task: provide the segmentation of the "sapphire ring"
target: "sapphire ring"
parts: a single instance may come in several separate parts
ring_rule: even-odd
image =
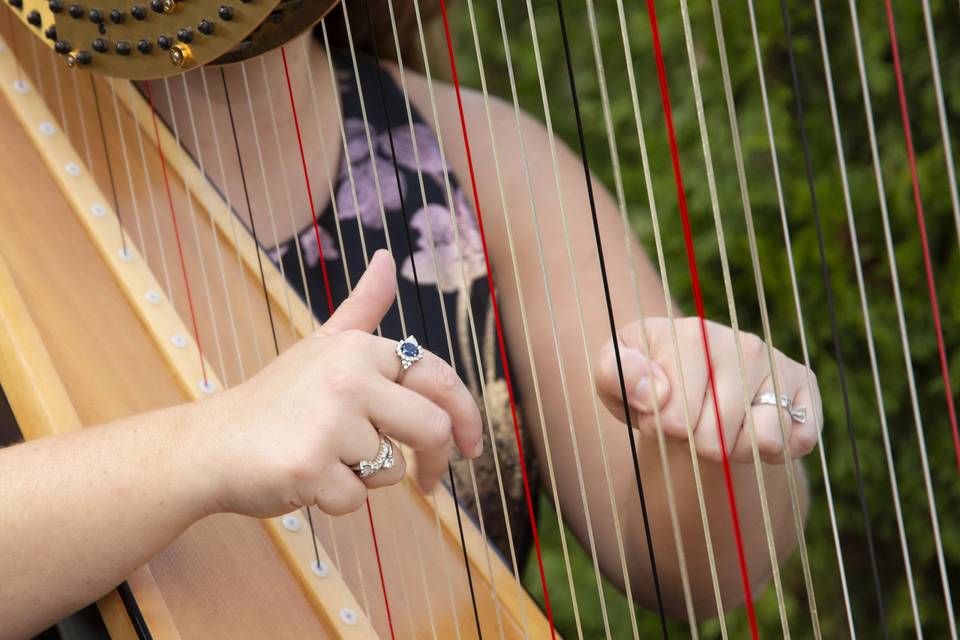
[[[396,353],[401,362],[401,369],[397,379],[397,383],[401,382],[406,371],[416,362],[420,360],[423,356],[424,351],[414,336],[411,335],[406,338],[397,342],[396,349]]]

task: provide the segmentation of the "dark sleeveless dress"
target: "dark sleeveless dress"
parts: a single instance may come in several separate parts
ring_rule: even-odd
[[[335,306],[348,296],[346,265],[352,285],[364,271],[364,245],[367,256],[390,243],[398,268],[398,283],[406,332],[402,331],[401,316],[395,303],[381,324],[384,337],[399,339],[413,333],[424,347],[454,366],[484,412],[484,455],[474,463],[479,497],[473,491],[467,464],[457,459],[453,465],[457,496],[464,508],[476,519],[479,504],[487,534],[504,556],[509,557],[508,538],[487,422],[487,417],[494,433],[507,510],[518,562],[522,564],[529,548],[531,529],[525,501],[518,450],[498,348],[483,252],[475,211],[469,197],[444,163],[434,131],[414,109],[412,138],[402,89],[373,59],[357,57],[366,116],[365,125],[351,59],[347,56],[335,58],[341,97],[347,152],[342,155],[333,198],[319,219],[322,253]],[[302,297],[309,296],[314,314],[322,321],[327,318],[327,297],[313,225],[269,252],[273,260],[282,262],[287,280]],[[532,443],[524,436],[523,444],[532,492],[537,490],[537,476]],[[489,417],[481,393],[480,374],[483,378]],[[472,315],[479,344],[475,344],[469,319]],[[454,202],[447,200],[447,177]],[[306,277],[306,289],[301,274],[301,257]],[[456,220],[456,232],[451,221],[451,206]],[[424,179],[422,192],[417,169]]]

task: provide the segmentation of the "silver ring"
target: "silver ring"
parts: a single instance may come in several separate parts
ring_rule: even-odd
[[[414,336],[411,335],[406,338],[397,342],[396,349],[396,353],[401,362],[401,369],[397,379],[397,384],[401,381],[407,369],[422,358],[424,351]]]
[[[754,406],[762,405],[773,406],[778,406],[786,410],[794,421],[801,423],[805,423],[806,419],[806,407],[802,406],[794,407],[791,401],[788,397],[782,395],[778,398],[774,392],[766,392],[757,396],[753,403]]]
[[[392,442],[385,436],[382,433],[378,432],[380,439],[380,448],[375,458],[371,460],[363,460],[349,467],[362,479],[366,479],[371,477],[383,469],[390,469],[395,465],[395,461]]]

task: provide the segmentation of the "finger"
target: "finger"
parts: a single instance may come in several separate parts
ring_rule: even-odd
[[[380,437],[372,421],[364,417],[358,417],[353,423],[342,428],[338,447],[339,459],[348,466],[357,464],[362,460],[374,460],[380,448]]]
[[[625,421],[623,398],[623,392],[625,388],[629,408],[640,414],[650,414],[663,407],[670,395],[670,384],[662,368],[654,361],[649,359],[638,349],[619,341],[619,367],[612,341],[608,341],[601,353],[598,365],[595,369],[595,383],[598,395],[609,411],[621,421]]]
[[[451,420],[451,433],[457,447],[465,457],[474,458],[482,453],[482,432],[480,411],[472,395],[453,368],[435,355],[423,349],[422,359],[413,363],[403,376],[402,386],[421,395],[430,400],[446,412]],[[370,335],[370,352],[373,357],[375,365],[387,380],[397,380],[402,365],[395,351],[396,342]]]
[[[336,311],[318,331],[318,335],[331,335],[350,329],[356,329],[366,332],[372,332],[378,325],[395,299],[397,285],[394,260],[386,250],[378,250],[371,259],[366,271],[357,283],[348,298],[342,302]]]
[[[367,487],[358,477],[355,473],[344,464],[334,464],[327,475],[327,482],[317,490],[316,503],[318,508],[331,515],[338,516],[355,512],[363,506],[367,497]]]
[[[787,443],[791,440],[794,429],[802,424],[793,417],[788,409],[779,404],[779,398],[784,397],[790,400],[791,406],[796,407],[795,401],[805,382],[805,368],[796,363],[778,351],[773,355],[777,368],[776,386],[771,375],[758,388],[757,396],[763,393],[775,393],[778,400],[778,405],[754,405],[751,410],[758,451],[762,460],[769,463],[779,463],[783,461],[783,454]]]
[[[809,382],[807,378],[808,370],[804,367],[804,381],[794,400],[794,407],[805,407],[807,412],[806,419],[803,423],[794,423],[787,450],[791,458],[800,458],[810,453],[819,442],[820,434],[823,425],[822,406],[815,376],[809,373]]]
[[[409,446],[416,451],[445,448],[451,437],[452,431],[452,420],[450,415],[431,400],[410,389],[381,378],[370,390],[371,401],[366,409],[371,422],[392,438]]]
[[[391,443],[391,453],[393,457],[393,465],[388,468],[383,468],[372,475],[366,478],[361,479],[369,489],[375,489],[393,485],[399,482],[403,478],[406,468],[406,463],[400,446],[395,443]]]
[[[417,453],[416,470],[416,478],[421,491],[426,494],[431,492],[437,483],[448,468],[452,447],[452,438],[448,440],[440,449],[423,450]]]

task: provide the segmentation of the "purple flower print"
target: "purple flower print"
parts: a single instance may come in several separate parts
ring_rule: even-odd
[[[416,262],[418,279],[421,283],[438,284],[441,290],[448,293],[462,288],[464,276],[468,283],[484,276],[486,272],[481,239],[472,207],[466,202],[462,192],[458,189],[454,196],[455,202],[456,234],[454,230],[450,209],[442,205],[430,204],[414,213],[410,221],[411,228],[418,232],[417,247],[412,257]],[[409,256],[401,267],[401,276],[413,281],[413,265]],[[434,246],[432,252],[429,244],[431,234]],[[464,267],[461,274],[461,260]]]
[[[415,123],[413,127],[414,131],[412,138],[409,125],[397,126],[392,129],[394,151],[398,164],[413,171],[421,170],[425,174],[433,176],[438,182],[443,179],[444,164],[441,155],[439,143],[430,127],[422,123]],[[376,138],[380,153],[390,157],[391,153],[390,142],[390,137],[388,133],[382,133]],[[414,147],[414,136],[416,140],[416,154]],[[419,155],[419,168],[417,164],[417,155]]]
[[[306,267],[311,268],[318,265],[320,258],[320,252],[317,245],[316,238],[316,233],[314,227],[310,226],[299,234],[298,239],[300,243],[303,260]],[[319,230],[324,259],[328,261],[338,259],[340,255],[335,241],[323,227],[319,227]]]
[[[381,200],[385,212],[398,211],[401,207],[401,189],[406,189],[406,179],[401,172],[399,186],[396,173],[389,157],[389,149],[385,158],[381,152],[375,150],[373,161],[371,161],[362,119],[348,119],[345,126],[348,138],[348,150],[340,169],[341,179],[336,196],[336,202],[340,220],[358,218],[364,226],[375,229],[382,229]],[[376,177],[379,181],[380,197],[378,199],[377,182],[373,173],[376,166]],[[351,173],[353,178],[353,185],[349,178]]]

